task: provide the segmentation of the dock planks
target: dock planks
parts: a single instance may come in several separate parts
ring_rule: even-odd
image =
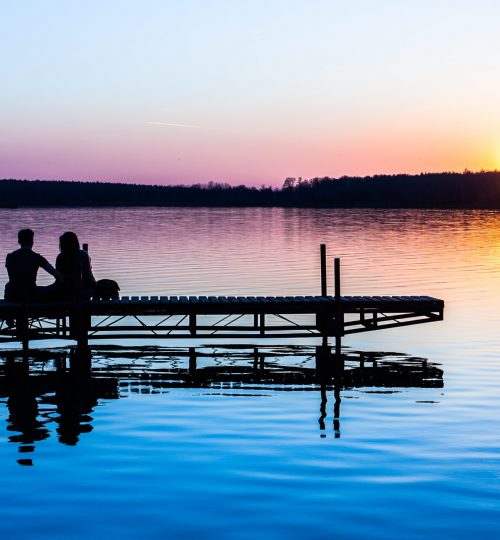
[[[127,296],[111,301],[96,300],[78,303],[63,302],[22,304],[0,301],[0,341],[22,341],[25,345],[29,340],[67,337],[66,330],[71,319],[70,315],[81,321],[88,321],[85,326],[71,333],[79,336],[79,342],[84,344],[90,339],[119,339],[147,337],[162,338],[203,338],[212,337],[230,339],[245,337],[273,338],[342,336],[346,334],[370,331],[434,321],[443,319],[444,301],[430,296],[279,296],[156,296]],[[313,317],[315,322],[293,321],[289,319],[295,315]],[[243,324],[239,319],[252,315],[250,324]],[[224,316],[223,321],[211,320],[209,316]],[[17,323],[12,328],[6,324],[8,319]],[[132,316],[132,324],[121,320]],[[50,319],[57,319],[54,330],[54,323],[46,323]],[[161,323],[155,322],[154,317],[163,318]],[[92,318],[97,318],[99,322],[92,324]]]

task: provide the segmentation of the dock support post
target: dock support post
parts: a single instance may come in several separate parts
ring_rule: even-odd
[[[344,334],[344,314],[341,303],[340,269],[340,258],[334,258],[334,277],[335,299],[336,306],[335,313],[335,362],[336,370],[342,372],[344,368],[344,364],[341,349],[341,338]]]
[[[25,307],[24,305],[16,321],[17,338],[21,341],[22,345],[22,353],[24,358],[28,358],[29,348],[29,322],[26,305]]]
[[[336,300],[340,300],[341,293],[340,284],[340,258],[335,258],[334,261],[334,276],[335,298]]]
[[[189,314],[189,331],[191,335],[196,335],[196,331],[197,319],[196,314]]]
[[[316,347],[316,355],[315,359],[316,363],[316,374],[321,384],[327,384],[331,378],[331,374],[332,370],[331,361],[332,357],[331,352],[331,347],[329,346],[322,345]]]
[[[325,431],[326,426],[325,425],[325,419],[327,415],[326,408],[327,404],[327,400],[326,385],[321,383],[320,392],[321,397],[320,412],[320,417],[318,420],[320,431]],[[326,434],[320,433],[322,438],[326,437]]]
[[[86,378],[90,377],[91,371],[91,360],[92,360],[90,348],[81,348],[78,346],[70,351],[69,363],[70,365],[70,371],[72,375],[78,378]]]
[[[334,394],[335,398],[333,419],[334,437],[336,438],[340,438],[340,417],[341,395],[340,391],[341,389],[341,381],[337,379],[335,382],[334,390]]]
[[[197,359],[196,350],[194,347],[190,347],[189,350],[189,373],[193,375],[196,371],[197,367]]]
[[[343,362],[342,351],[341,336],[335,336],[335,363],[336,367],[340,368],[341,372],[343,369]]]
[[[334,271],[335,291],[336,313],[336,336],[340,336],[344,335],[344,315],[341,303],[341,297],[340,274],[340,258],[334,258]]]
[[[321,243],[320,248],[320,256],[321,278],[321,296],[327,296],[327,276],[326,253],[326,245]]]
[[[88,345],[88,334],[91,324],[91,317],[88,311],[84,307],[83,302],[78,302],[74,308],[73,317],[70,316],[70,334],[77,342],[77,356],[79,359],[85,359],[91,357],[90,349]],[[84,363],[88,361],[84,360]]]
[[[260,335],[263,336],[265,335],[265,315],[266,314],[262,313],[260,315]]]

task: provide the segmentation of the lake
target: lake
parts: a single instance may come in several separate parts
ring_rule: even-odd
[[[35,248],[53,263],[58,251],[58,236],[71,229],[89,246],[95,277],[117,279],[123,295],[319,295],[319,244],[327,244],[330,270],[335,256],[341,258],[343,295],[427,295],[445,299],[445,321],[346,337],[342,342],[347,368],[342,384],[319,385],[314,369],[315,342],[274,342],[260,348],[262,359],[256,363],[252,344],[198,344],[200,375],[189,374],[186,342],[100,344],[94,348],[92,380],[78,383],[58,371],[67,361],[66,348],[59,343],[33,354],[28,378],[14,351],[0,351],[0,532],[3,538],[336,538],[497,538],[500,515],[500,211],[299,209],[107,208],[98,209],[0,209],[0,258],[17,248],[17,229],[29,227],[36,231]],[[48,284],[51,278],[40,273],[38,282]],[[0,274],[1,290],[6,282],[5,268]]]

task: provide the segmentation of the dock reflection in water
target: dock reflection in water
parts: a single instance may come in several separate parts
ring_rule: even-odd
[[[66,352],[38,351],[27,360],[17,353],[2,353],[0,365],[0,401],[6,403],[8,414],[7,423],[8,441],[17,444],[19,453],[25,455],[17,460],[20,465],[33,465],[33,453],[38,443],[52,436],[51,428],[55,428],[59,443],[76,446],[82,435],[92,432],[93,408],[106,404],[106,400],[124,398],[133,393],[148,394],[164,393],[174,388],[204,388],[226,396],[237,395],[238,389],[249,391],[318,391],[319,413],[319,429],[322,437],[328,428],[328,402],[333,400],[332,427],[336,438],[341,436],[340,415],[342,390],[358,388],[371,392],[378,388],[385,393],[399,392],[403,388],[443,388],[443,371],[426,360],[397,353],[346,351],[339,360],[320,347],[279,347],[253,348],[233,346],[229,347],[177,349],[101,347],[94,350],[91,370],[83,369],[79,359]]]

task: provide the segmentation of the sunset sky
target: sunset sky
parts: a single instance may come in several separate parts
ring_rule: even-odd
[[[98,180],[172,184],[216,181],[252,185],[281,185],[286,176],[303,177],[500,168],[500,0],[85,0],[0,0],[0,55],[2,75],[0,109],[0,178]]]

